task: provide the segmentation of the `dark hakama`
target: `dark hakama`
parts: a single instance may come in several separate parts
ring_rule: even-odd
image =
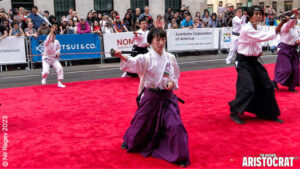
[[[299,73],[299,58],[296,46],[293,46],[282,43],[280,43],[279,46],[280,49],[278,53],[278,56],[275,69],[275,76],[274,80],[276,83],[280,83],[281,85],[289,87],[291,89],[295,89],[296,86],[299,86],[299,78],[300,80]]]
[[[139,47],[135,45],[134,44],[132,51],[136,51],[138,53],[134,53],[130,56],[134,57],[138,55],[139,54],[144,54],[148,53],[148,48],[146,47]]]
[[[156,158],[163,159],[169,162],[180,164],[189,165],[190,161],[188,145],[188,137],[187,132],[181,120],[178,104],[178,100],[176,96],[172,91],[160,92],[160,93],[152,91],[145,89],[145,90],[137,111],[132,121],[130,126],[127,130],[124,137],[124,141],[128,146],[128,152],[140,152],[144,156],[151,156]]]
[[[132,51],[137,53],[132,53],[131,56],[134,57],[140,54],[144,54],[148,53],[148,48],[146,47],[139,47],[135,45],[134,44]],[[139,76],[135,73],[132,73],[128,72],[126,73],[132,77],[137,77]]]
[[[260,118],[274,120],[280,115],[280,111],[276,101],[274,87],[270,79],[266,70],[260,62],[258,62],[258,57],[247,57],[238,53],[237,58],[238,63],[236,68],[238,75],[236,85],[236,97],[234,101],[229,102],[232,112],[231,116],[237,113],[241,114],[245,111],[256,114],[257,117]]]

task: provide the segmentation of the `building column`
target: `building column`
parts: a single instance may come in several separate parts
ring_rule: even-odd
[[[78,16],[78,17],[86,19],[84,18],[87,18],[87,15],[89,11],[94,10],[94,1],[92,0],[85,1],[83,0],[75,0],[76,11]]]
[[[293,3],[293,8],[300,8],[300,1],[298,0],[294,0]]]
[[[182,4],[187,5],[185,6],[189,6],[190,14],[191,12],[192,17],[195,17],[196,12],[200,12],[202,15],[204,11],[204,9],[207,9],[207,0],[182,0]],[[215,4],[214,7],[215,9]]]
[[[4,8],[7,13],[9,9],[10,10],[12,8],[11,4],[11,0],[3,0],[1,1],[0,2],[0,8]]]
[[[129,8],[131,8],[130,0],[115,0],[113,1],[114,11],[117,11],[119,14],[121,18],[123,18]],[[134,8],[133,10],[135,10]]]
[[[165,12],[165,1],[163,0],[149,0],[150,15],[151,14],[153,18],[153,20],[156,20],[157,19],[157,15],[160,14],[163,16],[164,16]]]
[[[0,8],[4,8],[7,13],[9,9],[10,10],[12,8],[12,4],[11,0],[3,0],[1,1],[0,2]]]
[[[258,7],[259,3],[259,0],[252,0],[252,5],[257,5]],[[248,0],[247,3],[248,5]]]
[[[50,14],[50,15],[54,15],[55,14],[54,9],[54,1],[52,0],[48,1],[42,0],[34,0],[34,5],[38,7],[39,10],[43,12],[43,11],[48,10]]]
[[[276,11],[278,15],[280,10],[285,10],[284,3],[284,1],[277,1],[277,11]],[[295,2],[295,1],[294,0],[294,2]]]

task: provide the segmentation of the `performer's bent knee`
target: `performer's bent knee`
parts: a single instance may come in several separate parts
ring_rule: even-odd
[[[49,71],[44,71],[46,72],[42,72],[42,77],[45,78],[49,75]]]

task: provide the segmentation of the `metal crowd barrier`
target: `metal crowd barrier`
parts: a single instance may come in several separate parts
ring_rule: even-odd
[[[66,50],[61,50],[62,61],[64,61],[66,66],[72,66],[71,61],[77,60],[96,59],[100,59],[100,64],[104,63],[105,59],[109,59],[113,58],[109,54],[109,50],[112,48],[121,50],[130,51],[133,45],[133,36],[134,36],[132,32],[125,32],[123,33],[104,34],[102,38],[97,34],[85,34],[61,35],[57,35],[56,39],[59,39],[60,43],[69,45],[74,48],[74,43],[76,47],[75,52],[69,51],[64,48]],[[230,48],[231,38],[231,28],[224,27],[222,28],[206,28],[184,29],[175,29],[167,30],[168,41],[166,46],[169,52],[174,53],[178,58],[178,52],[201,51],[213,50],[217,50],[218,54],[222,54],[222,50],[227,50]],[[7,65],[23,64],[27,64],[29,69],[33,69],[33,63],[40,63],[41,59],[34,58],[42,55],[34,48],[41,47],[36,45],[42,44],[35,42],[38,40],[31,38],[24,38],[25,49],[26,57],[26,62],[22,63],[13,63],[1,64],[1,57],[0,60],[0,71],[3,71],[3,65],[7,72]],[[204,45],[201,46],[202,42],[208,42],[211,41],[211,49]],[[87,45],[93,46],[96,49],[82,49],[82,45],[87,48]],[[39,41],[44,40],[47,36],[39,36],[38,39]],[[265,30],[274,29],[270,27],[261,27]],[[300,35],[300,27],[296,27],[298,28]],[[94,56],[90,58],[86,55]],[[65,57],[65,56],[69,56],[69,59]]]

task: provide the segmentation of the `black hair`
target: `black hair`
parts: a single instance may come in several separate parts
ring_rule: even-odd
[[[19,25],[19,22],[15,20],[14,19],[11,25],[14,26],[15,25]]]
[[[33,6],[32,9],[34,9],[38,10],[38,7],[37,6]]]
[[[264,12],[262,8],[258,6],[254,5],[256,6],[249,7],[247,10],[247,23],[249,21],[252,16],[253,16],[255,11],[260,11],[263,16],[264,14]]]
[[[212,13],[211,17],[211,19],[214,15],[216,20],[217,18],[217,14],[216,13]]]
[[[3,18],[1,22],[2,24],[6,21],[9,22],[9,20],[5,18],[4,19]]]
[[[45,10],[44,13],[47,13],[49,16],[49,11],[47,10]]]
[[[138,22],[140,23],[144,21],[147,22],[145,17],[143,18]]]
[[[154,38],[157,37],[162,38],[166,38],[166,32],[160,28],[155,28],[151,29],[147,37],[147,41],[150,45],[151,44]]]
[[[240,10],[243,12],[243,10],[240,6],[239,8],[235,9],[235,13]]]

